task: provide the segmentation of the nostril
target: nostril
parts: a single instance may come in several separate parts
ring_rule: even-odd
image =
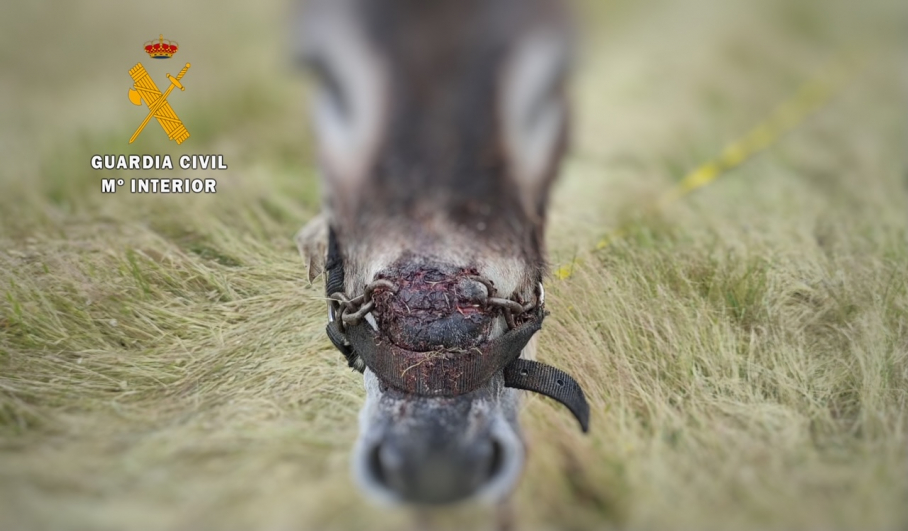
[[[381,452],[381,445],[377,444],[370,450],[368,461],[368,468],[375,480],[382,485],[387,486],[387,477],[382,463]]]
[[[470,277],[457,280],[456,288],[456,292],[461,299],[480,304],[489,297],[493,296],[494,288],[490,285],[485,285],[479,281]]]
[[[487,478],[489,479],[498,475],[502,470],[504,462],[504,447],[498,440],[492,440],[492,451]]]

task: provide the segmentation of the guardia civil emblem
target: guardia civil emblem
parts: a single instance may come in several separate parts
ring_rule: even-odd
[[[172,91],[175,87],[184,92],[185,88],[180,81],[184,76],[190,67],[190,63],[186,63],[183,69],[174,77],[168,73],[167,78],[170,83],[163,95],[142,64],[139,63],[128,71],[134,82],[134,86],[128,92],[129,101],[138,107],[144,102],[148,109],[148,114],[128,142],[133,143],[137,138],[151,119],[155,118],[169,138],[179,144],[186,140],[190,135],[188,131],[167,100]],[[157,42],[153,40],[145,43],[144,49],[150,58],[158,60],[172,58],[179,50],[178,43],[165,39],[161,34]]]

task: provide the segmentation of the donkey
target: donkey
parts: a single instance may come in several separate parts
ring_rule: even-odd
[[[328,302],[328,336],[354,369],[363,372],[366,397],[359,419],[360,432],[352,457],[353,474],[361,488],[374,499],[420,505],[444,504],[470,499],[500,502],[514,489],[524,466],[525,449],[518,421],[519,389],[536,391],[566,404],[586,430],[589,410],[579,386],[568,374],[535,361],[535,335],[545,318],[543,279],[546,272],[544,229],[549,192],[566,145],[568,114],[565,86],[571,52],[571,24],[567,7],[559,0],[307,0],[298,30],[301,57],[315,78],[312,111],[322,177],[323,212],[299,232],[296,243],[309,266],[310,281],[325,271]]]

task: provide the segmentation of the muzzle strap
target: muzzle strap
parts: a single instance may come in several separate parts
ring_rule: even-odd
[[[327,274],[326,281],[326,293],[329,297],[334,293],[344,291],[345,276],[344,271],[344,262],[341,256],[335,231],[333,227],[329,227],[326,264],[325,265],[325,270]]]
[[[553,399],[568,408],[578,421],[584,433],[588,432],[590,411],[582,389],[579,384],[568,374],[552,366],[534,361],[518,358],[509,363],[504,369],[504,380],[506,386],[538,393]]]
[[[461,351],[416,352],[401,348],[380,337],[364,322],[347,327],[346,336],[352,349],[383,382],[402,391],[422,396],[455,396],[469,393],[486,384],[494,374],[517,358],[531,338],[541,328],[542,314],[538,317],[495,339],[473,348]]]
[[[465,352],[414,352],[405,350],[385,342],[365,323],[347,327],[346,334],[342,333],[336,321],[328,324],[327,333],[332,342],[346,357],[350,366],[361,371],[368,366],[382,382],[394,388],[421,396],[455,396],[468,393],[487,383],[494,373],[503,368],[505,386],[534,392],[555,400],[565,406],[574,415],[584,433],[588,432],[590,410],[581,386],[567,373],[549,365],[519,358],[521,352],[534,334],[540,329],[543,316],[541,311],[539,317],[481,346]]]

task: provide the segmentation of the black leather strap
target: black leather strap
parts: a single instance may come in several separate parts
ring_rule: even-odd
[[[468,393],[487,383],[495,373],[517,358],[530,339],[541,327],[544,312],[539,312],[535,318],[495,339],[466,351],[413,352],[393,345],[389,340],[381,338],[365,321],[348,327],[345,335],[353,350],[374,373],[385,383],[400,390],[422,396],[455,396]]]
[[[504,368],[504,378],[506,386],[535,392],[553,399],[567,407],[578,421],[584,434],[589,431],[589,407],[581,387],[573,378],[566,373],[552,366],[529,360],[517,358],[510,363]]]
[[[326,328],[326,332],[333,345],[340,351],[347,361],[349,367],[362,372],[362,365],[357,354],[350,345],[346,343],[346,339],[344,335],[339,329],[337,320],[333,322],[329,322]]]
[[[386,384],[403,391],[421,396],[455,396],[468,393],[487,383],[494,373],[503,367],[505,386],[539,393],[553,399],[568,408],[578,421],[583,432],[589,432],[589,407],[581,387],[569,374],[549,365],[519,358],[520,353],[541,325],[541,318],[528,323],[474,350],[465,352],[410,352],[387,343],[381,343],[377,334],[364,323],[348,327],[349,346],[335,340],[343,340],[335,322],[328,325],[328,335],[354,368],[357,356]]]
[[[344,292],[344,286],[345,282],[344,273],[344,263],[339,248],[335,232],[333,227],[329,227],[327,257],[325,268],[327,273],[326,284],[326,295],[330,297],[332,295],[339,292]]]

